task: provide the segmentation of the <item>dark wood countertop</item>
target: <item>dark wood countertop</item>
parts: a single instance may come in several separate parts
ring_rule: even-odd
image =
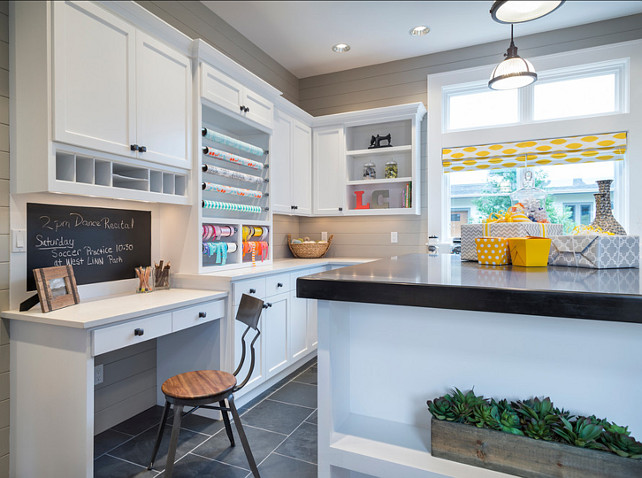
[[[458,255],[410,254],[343,268],[299,278],[297,284],[297,297],[328,300],[490,312],[642,323],[642,295],[640,287],[640,269],[593,269],[553,266],[545,267],[483,266],[473,262],[462,262]]]

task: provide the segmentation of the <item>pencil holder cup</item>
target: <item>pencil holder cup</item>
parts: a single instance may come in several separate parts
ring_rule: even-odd
[[[159,290],[170,289],[170,269],[168,268],[163,269],[155,268],[153,272],[154,278],[154,289]]]
[[[152,292],[154,289],[154,284],[153,271],[152,267],[136,267],[135,270],[138,281],[138,286],[136,290],[137,293],[143,293]]]

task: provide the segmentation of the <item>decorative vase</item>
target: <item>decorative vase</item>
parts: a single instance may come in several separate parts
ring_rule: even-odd
[[[626,235],[626,232],[614,217],[612,213],[612,209],[610,191],[610,185],[613,180],[602,180],[597,181],[599,192],[594,194],[596,206],[596,213],[594,221],[591,224],[591,226],[597,226],[606,231],[618,235]]]

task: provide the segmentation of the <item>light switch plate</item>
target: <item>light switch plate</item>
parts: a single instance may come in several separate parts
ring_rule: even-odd
[[[94,367],[94,385],[97,385],[103,383],[104,379],[104,368],[103,364],[101,364]]]
[[[397,243],[398,241],[398,233],[396,232],[391,232],[391,243]]]
[[[323,241],[327,241],[327,232],[321,232],[321,240]]]
[[[22,229],[11,229],[11,252],[26,252],[26,230]]]

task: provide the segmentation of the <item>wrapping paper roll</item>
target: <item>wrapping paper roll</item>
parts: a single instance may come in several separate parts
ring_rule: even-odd
[[[261,184],[267,181],[259,176],[255,176],[235,171],[233,171],[208,164],[202,164],[202,172],[239,180],[243,181],[260,184]]]
[[[263,209],[259,206],[245,205],[218,201],[202,200],[202,207],[207,209],[211,209],[231,211],[244,212],[257,213],[261,213]]]
[[[203,147],[203,153],[209,156],[220,160],[227,161],[232,163],[241,165],[258,171],[263,170],[264,166],[263,163],[229,153],[213,148],[207,147]]]
[[[232,226],[226,226],[207,224],[202,224],[202,238],[203,242],[209,241],[211,239],[215,239],[223,237],[229,237],[237,232],[237,228]]]
[[[203,190],[208,191],[212,191],[224,194],[228,194],[246,197],[258,198],[262,198],[263,194],[262,192],[255,190],[233,187],[208,182],[204,182],[202,185]]]
[[[233,147],[236,149],[256,155],[260,156],[268,153],[261,148],[245,142],[236,139],[206,128],[202,128],[202,136],[214,142]]]

